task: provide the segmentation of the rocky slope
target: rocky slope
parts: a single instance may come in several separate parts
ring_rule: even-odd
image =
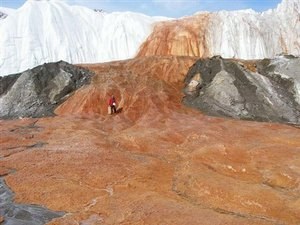
[[[99,105],[100,101],[106,102],[106,98],[113,93],[120,99],[120,106],[135,107],[131,100],[138,97],[137,93],[125,89],[122,84],[116,85],[116,81],[121,80],[126,83],[128,79],[137,83],[147,83],[149,70],[156,70],[157,80],[152,82],[155,87],[167,84],[160,84],[162,78],[168,85],[171,81],[179,86],[183,84],[182,79],[189,67],[196,58],[183,56],[181,61],[176,57],[165,58],[161,57],[145,57],[125,62],[120,61],[102,65],[106,68],[108,64],[111,71],[118,67],[122,73],[109,73],[105,70],[97,79],[102,79],[103,84],[100,89],[94,85],[89,85],[76,92],[75,91],[85,84],[89,83],[92,73],[87,70],[63,62],[46,64],[20,74],[0,77],[0,118],[38,117],[54,115],[54,109],[57,114],[64,115],[75,114],[84,112],[88,115],[105,115],[107,111],[105,104]],[[213,116],[227,116],[240,119],[300,124],[300,58],[289,56],[281,56],[271,60],[267,59],[254,61],[231,60],[218,57],[198,60],[189,70],[185,78],[184,95],[183,102],[187,105]],[[128,72],[128,68],[133,68],[136,63],[144,62],[144,71],[138,77],[136,72]],[[136,117],[141,116],[149,106],[145,105],[134,113]],[[167,62],[170,68],[164,75],[162,71]],[[129,96],[120,96],[121,89]],[[154,104],[164,104],[157,101],[163,97],[159,96]],[[85,65],[93,71],[94,65]],[[131,111],[126,110],[125,114],[129,113],[132,118]],[[180,72],[180,78],[173,75]],[[101,65],[97,65],[97,70],[101,69]],[[164,99],[170,99],[165,95]],[[84,96],[79,99],[78,95]],[[149,86],[147,90],[153,88]],[[63,103],[69,97],[68,101]]]
[[[95,73],[90,84],[79,89],[54,111],[58,116],[38,119],[0,120],[0,173],[9,187],[15,192],[15,203],[42,205],[54,211],[61,211],[67,213],[62,217],[51,221],[48,225],[82,224],[86,225],[97,224],[203,224],[212,225],[216,224],[247,225],[300,224],[300,205],[299,201],[300,189],[300,129],[285,125],[213,118],[202,114],[198,111],[184,106],[181,102],[183,95],[183,81],[188,70],[198,59],[189,57],[145,57],[132,60],[84,66]],[[106,100],[111,93],[116,95],[119,108],[123,109],[121,113],[114,115],[106,115]]]
[[[300,43],[299,39],[300,35],[300,0],[283,0],[276,9],[267,11],[262,13],[258,13],[251,10],[245,10],[229,12],[224,11],[213,13],[200,13],[193,16],[165,22],[161,22],[156,25],[152,33],[141,47],[138,56],[161,55],[178,55],[207,57],[211,57],[217,55],[227,58],[257,59],[264,58],[273,58],[276,54],[287,53],[296,55],[300,55]]]
[[[59,62],[57,63],[51,63],[42,65],[30,70],[28,70],[22,73],[8,76],[0,77],[0,118],[38,117],[54,115],[53,112],[56,107],[69,97],[70,94],[85,84],[89,83],[92,73],[85,69],[74,66],[65,62]]]
[[[6,18],[0,21],[0,75],[6,75],[23,71],[46,62],[53,62],[63,60],[72,63],[94,63],[131,58],[137,56],[168,55],[211,57],[215,55],[220,55],[224,57],[249,59],[266,58],[272,58],[276,55],[282,53],[300,55],[300,44],[299,40],[300,34],[300,0],[283,0],[276,9],[260,13],[248,10],[229,12],[224,11],[212,13],[199,13],[193,16],[176,19],[157,17],[151,17],[144,15],[130,12],[120,13],[108,13],[95,11],[84,7],[70,6],[59,0],[43,1],[28,0],[23,6]]]
[[[300,124],[300,59],[292,56],[282,56],[271,60],[267,59],[255,61],[248,61],[240,62],[216,57],[209,59],[201,59],[197,61],[190,70],[185,80],[186,84],[185,90],[186,96],[184,103],[188,105],[199,109],[202,111],[215,116],[227,116],[235,118],[264,121],[285,122]]]

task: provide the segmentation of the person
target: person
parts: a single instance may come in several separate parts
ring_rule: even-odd
[[[108,103],[111,109],[111,114],[116,113],[116,101],[114,96],[112,94],[111,98],[110,98]]]

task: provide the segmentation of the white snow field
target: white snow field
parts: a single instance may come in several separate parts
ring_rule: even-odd
[[[15,12],[17,10],[14,9],[3,7],[0,6],[0,13],[2,13],[6,15],[9,15]]]
[[[72,63],[86,63],[101,62],[125,59],[134,57],[137,52],[139,47],[151,32],[154,22],[168,19],[163,17],[151,17],[141,14],[130,12],[116,12],[110,13],[96,12],[93,10],[85,7],[68,5],[62,1],[57,0],[43,1],[28,0],[23,6],[10,15],[0,21],[0,75],[5,75],[20,72],[46,62],[52,62],[62,60]]]
[[[268,58],[272,58],[279,54],[291,54],[299,56],[300,54],[300,0],[282,0],[276,9],[265,11],[267,12],[258,13],[252,10],[244,10],[228,12],[226,11],[221,11],[216,13],[210,23],[206,40],[208,40],[208,47],[213,54],[214,55],[220,55],[227,58],[255,59]]]

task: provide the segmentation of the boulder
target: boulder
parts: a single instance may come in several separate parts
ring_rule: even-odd
[[[85,69],[61,61],[59,62],[45,64],[23,72],[23,73],[1,77],[0,78],[0,118],[6,119],[8,118],[31,117],[37,117],[50,116],[54,115],[55,108],[68,98],[73,92],[85,84],[89,83],[92,73]]]

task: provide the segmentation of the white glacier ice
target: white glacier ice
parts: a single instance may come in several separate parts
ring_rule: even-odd
[[[16,10],[11,8],[1,7],[0,8],[0,13],[2,13],[6,15],[8,15],[13,14]]]
[[[0,76],[20,72],[46,62],[50,62],[62,60],[72,63],[92,63],[126,59],[134,57],[137,53],[139,48],[151,33],[156,22],[171,19],[163,17],[150,17],[142,14],[130,12],[117,12],[109,13],[99,12],[80,6],[71,6],[59,0],[28,0],[22,7],[14,11],[6,10],[7,17],[0,19]],[[283,0],[276,9],[260,13],[250,10],[244,10],[228,12],[224,11],[212,13],[205,38],[207,46],[211,55],[220,55],[224,57],[248,59],[272,58],[281,53],[300,55],[300,0]]]
[[[265,58],[272,58],[277,55],[282,53],[289,54],[300,55],[300,0],[283,0],[276,9],[271,10],[261,13],[254,12],[253,10],[244,10],[228,12],[229,11],[222,11],[218,12],[213,16],[208,29],[208,47],[213,55],[220,55],[227,58],[258,59]]]
[[[0,75],[5,75],[19,72],[46,62],[50,62],[62,60],[73,63],[86,63],[101,62],[131,58],[135,56],[139,47],[151,32],[154,22],[168,19],[163,17],[151,17],[141,14],[130,12],[123,12],[103,13],[95,11],[85,7],[68,5],[62,1],[42,1],[28,0],[21,8],[17,9],[15,13],[0,22]]]

